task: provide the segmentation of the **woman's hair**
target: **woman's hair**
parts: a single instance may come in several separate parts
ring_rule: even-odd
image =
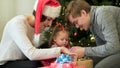
[[[54,43],[53,38],[57,36],[60,31],[64,31],[68,33],[69,36],[69,32],[68,28],[59,23],[55,23],[57,24],[53,27],[49,41],[49,46],[51,47]]]
[[[48,18],[46,16],[42,15],[41,23],[42,22],[44,21]],[[36,11],[34,9],[33,13],[34,17],[36,15]]]
[[[42,15],[41,23],[42,22],[44,21],[48,18],[44,15]],[[34,9],[32,14],[35,16],[36,16],[36,11]],[[52,24],[54,25],[57,19],[53,20],[53,23]]]
[[[81,10],[85,10],[88,14],[90,12],[91,6],[84,0],[72,0],[67,6],[66,11],[65,9],[66,19],[68,22],[68,16],[71,15],[75,18],[76,17],[81,16],[81,12],[80,14]]]

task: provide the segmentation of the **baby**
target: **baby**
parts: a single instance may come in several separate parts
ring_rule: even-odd
[[[69,43],[69,33],[68,29],[64,27],[64,26],[59,23],[57,23],[55,27],[54,27],[50,37],[49,44],[48,48],[49,47],[63,47],[70,48]],[[46,59],[41,61],[44,66],[48,66],[56,60],[56,58],[52,58],[50,59]]]

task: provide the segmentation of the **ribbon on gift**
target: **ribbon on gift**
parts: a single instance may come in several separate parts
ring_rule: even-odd
[[[56,62],[59,63],[65,63],[72,62],[72,59],[70,55],[62,54],[58,57],[57,56]]]

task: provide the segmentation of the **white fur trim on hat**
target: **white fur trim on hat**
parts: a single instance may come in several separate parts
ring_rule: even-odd
[[[54,18],[59,17],[61,9],[61,6],[56,6],[58,7],[45,5],[45,7],[43,11],[43,15]]]
[[[48,16],[54,18],[59,17],[61,9],[61,8],[60,4],[59,6],[55,6],[45,5],[44,9],[42,14],[46,16]],[[36,9],[38,2],[38,0],[36,0],[33,8],[36,12],[37,7]]]
[[[35,47],[38,47],[40,44],[40,34],[36,34],[38,35],[34,34],[33,43]]]

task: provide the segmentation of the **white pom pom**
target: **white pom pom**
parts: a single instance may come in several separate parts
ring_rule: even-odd
[[[41,44],[39,44],[40,40],[40,34],[35,35],[37,34],[34,35],[33,44],[34,44],[36,48],[37,47]]]

